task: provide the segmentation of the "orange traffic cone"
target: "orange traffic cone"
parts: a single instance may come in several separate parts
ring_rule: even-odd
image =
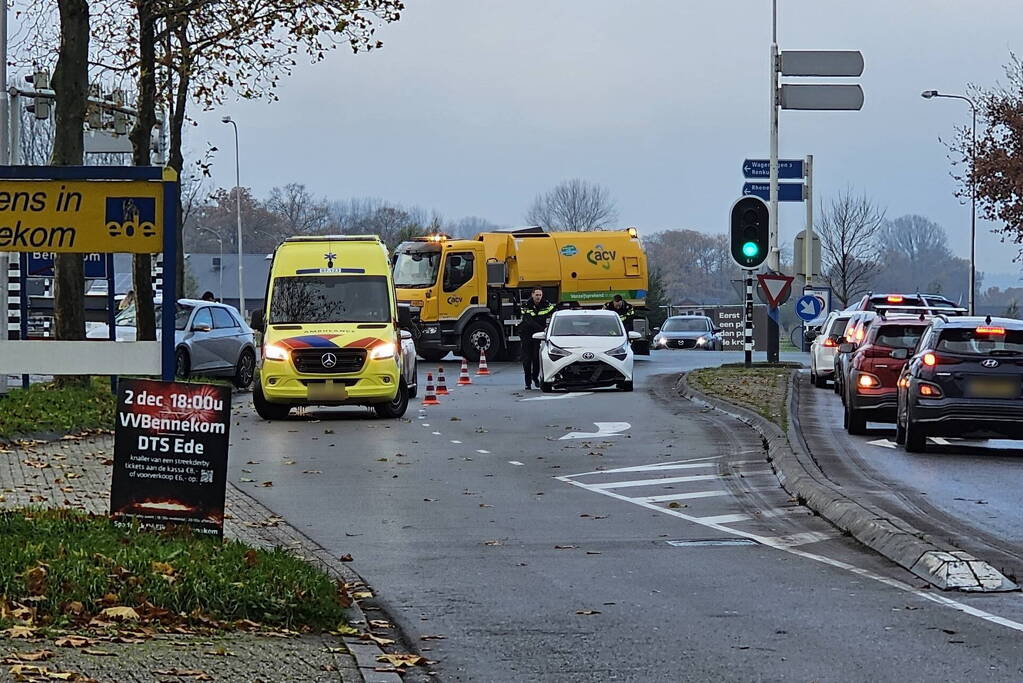
[[[439,402],[435,393],[435,389],[433,383],[433,378],[432,373],[427,373],[427,383],[424,397],[421,405],[439,405]]]
[[[446,381],[444,373],[444,369],[442,366],[438,368],[438,378],[437,382],[436,391],[437,396],[444,395],[449,395],[449,392],[446,386]]]
[[[460,386],[471,385],[472,383],[468,370],[468,366],[466,358],[462,358],[460,373],[457,383]]]
[[[490,374],[487,363],[485,352],[483,349],[480,349],[480,356],[478,368],[476,375],[480,376],[485,376]]]

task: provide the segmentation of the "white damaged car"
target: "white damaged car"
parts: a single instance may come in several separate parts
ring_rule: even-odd
[[[636,332],[626,333],[617,313],[609,310],[574,310],[557,310],[551,317],[547,331],[534,334],[532,338],[540,340],[541,390],[547,392],[557,389],[571,389],[615,386],[622,391],[633,391],[633,353],[629,342],[642,336]]]

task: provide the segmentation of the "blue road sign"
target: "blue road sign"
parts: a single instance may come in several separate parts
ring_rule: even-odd
[[[743,173],[745,178],[770,178],[770,162],[766,159],[746,159],[743,163]],[[779,160],[779,179],[801,179],[805,177],[804,166],[804,160]]]
[[[796,305],[796,313],[798,317],[807,322],[817,319],[820,315],[823,304],[822,300],[815,296],[811,295],[804,295],[797,300]]]
[[[779,201],[790,202],[801,202],[804,200],[803,195],[803,183],[779,183]],[[765,201],[769,201],[769,193],[770,187],[769,183],[759,182],[748,182],[743,185],[743,195],[752,195],[757,196]]]
[[[27,275],[31,277],[53,277],[55,254],[51,252],[29,252]],[[92,253],[84,255],[84,278],[89,279],[102,279],[107,277],[106,266],[106,259],[104,254]]]

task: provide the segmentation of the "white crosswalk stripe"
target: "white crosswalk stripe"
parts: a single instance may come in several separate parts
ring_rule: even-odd
[[[669,477],[657,479],[650,479],[592,484],[590,488],[601,489],[609,489],[626,488],[664,484],[669,484],[699,481],[716,480],[720,478],[719,475],[697,475],[682,477]]]

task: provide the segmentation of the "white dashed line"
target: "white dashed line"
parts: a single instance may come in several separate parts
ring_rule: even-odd
[[[518,466],[523,466],[523,464],[522,462],[511,460],[513,461],[508,461],[509,463],[510,464]]]
[[[491,452],[487,450],[481,449],[477,449],[476,452],[482,454],[490,454]]]
[[[454,444],[462,444],[462,441],[456,440],[451,440],[451,443]]]
[[[441,432],[437,431],[432,432],[433,435],[441,435]]]

